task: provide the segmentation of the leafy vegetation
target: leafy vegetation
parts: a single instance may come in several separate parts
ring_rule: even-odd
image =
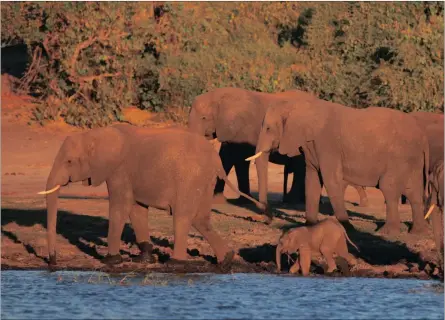
[[[170,112],[190,106],[195,96],[218,87],[231,86],[266,92],[276,92],[294,88],[312,92],[321,98],[360,108],[372,105],[398,109],[408,112],[414,110],[443,111],[444,65],[444,14],[443,2],[181,2],[2,2],[2,43],[17,39],[27,44],[32,60],[22,82],[27,83],[30,91],[45,102],[34,112],[37,121],[62,117],[70,124],[89,127],[100,126],[122,118],[122,108],[133,105],[155,112]]]

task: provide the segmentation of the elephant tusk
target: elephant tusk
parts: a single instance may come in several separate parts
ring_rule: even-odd
[[[250,157],[245,159],[245,161],[250,161],[254,160],[258,158],[262,155],[263,152],[261,151],[256,154]]]
[[[38,194],[44,195],[47,194],[52,193],[59,189],[61,187],[60,185],[56,185],[55,187],[49,190],[45,191],[38,192]]]
[[[427,219],[434,209],[435,205],[436,204],[432,204],[429,209],[424,218],[425,219]]]

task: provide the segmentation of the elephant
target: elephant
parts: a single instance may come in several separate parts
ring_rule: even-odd
[[[444,115],[430,112],[420,111],[408,113],[410,116],[414,117],[419,125],[424,131],[427,136],[430,150],[429,165],[430,171],[433,166],[437,162],[444,159]],[[406,204],[406,197],[402,194],[402,204]]]
[[[239,88],[226,87],[218,88],[198,96],[193,101],[188,120],[188,127],[191,131],[204,136],[210,140],[217,138],[222,144],[219,152],[226,174],[235,166],[239,190],[250,195],[249,174],[249,164],[243,160],[254,154],[264,116],[268,107],[287,100],[296,101],[310,101],[316,98],[310,93],[297,90],[293,90],[277,93],[266,93],[251,91]],[[294,167],[302,166],[302,161],[296,157],[288,159],[275,152],[271,152],[270,157],[258,159],[255,163],[257,170],[260,202],[267,206],[267,171],[268,161],[286,166],[294,164]],[[303,169],[295,170],[292,184],[290,196],[286,195],[283,199],[287,201],[292,197],[296,203],[305,201],[304,188],[305,177]],[[215,188],[215,195],[221,195],[224,189],[224,181],[219,180]]]
[[[286,163],[284,169],[283,197],[283,202],[290,202],[286,200],[289,198],[287,192],[287,184],[289,172],[294,174],[294,179],[298,179],[304,182],[306,170],[305,160],[303,155],[298,155],[291,158],[287,157],[287,159],[296,159]],[[345,192],[348,185],[349,185],[355,188],[360,198],[359,207],[367,207],[369,204],[368,198],[366,192],[366,188],[354,184],[348,183],[344,183],[343,187]],[[303,198],[305,195],[304,188],[304,184],[303,182],[303,189],[301,193],[300,193]]]
[[[400,234],[400,218],[398,210],[398,201],[402,193],[406,195],[411,204],[413,224],[410,233],[421,234],[428,232],[428,225],[423,218],[424,202],[428,194],[424,179],[429,173],[429,147],[427,137],[414,118],[400,111],[386,108],[372,107],[357,109],[322,100],[303,102],[287,102],[267,108],[256,149],[256,155],[245,160],[267,157],[270,152],[278,150],[280,154],[294,156],[303,152],[306,162],[306,224],[314,224],[317,220],[320,192],[324,183],[336,216],[346,227],[352,227],[345,209],[341,184],[345,182],[363,186],[377,187],[382,191],[387,204],[386,209],[387,219],[380,232],[386,234]]]
[[[216,255],[218,263],[230,263],[234,254],[210,224],[210,215],[213,198],[213,192],[217,177],[224,180],[235,191],[256,203],[255,199],[238,191],[228,180],[217,153],[205,138],[184,130],[167,128],[161,129],[140,128],[129,124],[117,124],[69,136],[65,139],[58,152],[47,180],[46,190],[40,194],[46,194],[49,265],[57,265],[55,247],[58,195],[60,187],[65,186],[72,182],[82,181],[84,185],[97,186],[105,182],[108,190],[109,202],[108,253],[101,262],[111,265],[123,262],[119,253],[120,239],[126,220],[129,216],[141,254],[134,260],[141,262],[153,262],[152,245],[149,241],[148,218],[148,207],[152,207],[168,211],[173,216],[174,232],[174,248],[171,263],[182,263],[187,261],[187,235],[192,224],[210,244]]]
[[[426,220],[431,213],[432,215],[432,223],[433,229],[434,239],[438,253],[440,265],[443,274],[444,268],[444,210],[443,212],[444,204],[444,161],[440,160],[433,165],[429,178],[429,184],[430,192],[427,204],[430,208],[425,216]]]
[[[281,253],[291,253],[299,251],[299,256],[297,260],[290,268],[290,273],[296,274],[301,270],[303,276],[308,276],[311,262],[312,251],[320,252],[326,261],[328,267],[326,271],[328,273],[332,272],[337,268],[333,255],[335,253],[346,260],[349,265],[356,265],[356,258],[348,252],[346,240],[354,246],[357,251],[360,251],[357,247],[349,238],[343,226],[334,218],[329,217],[311,226],[303,226],[295,228],[285,233],[280,238],[276,250],[276,259],[277,271],[281,273]]]

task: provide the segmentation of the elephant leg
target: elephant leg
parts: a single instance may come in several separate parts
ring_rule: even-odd
[[[263,155],[256,159],[255,162],[256,167],[257,171],[258,182],[259,196],[259,201],[264,204],[267,204],[267,200],[268,180],[268,165],[269,159],[268,155],[264,154]]]
[[[139,248],[141,252],[140,255],[132,259],[132,260],[136,262],[147,263],[154,263],[155,261],[152,255],[152,251],[153,247],[149,240],[148,215],[148,209],[138,204],[134,204],[130,214],[130,221],[135,233],[137,243]]]
[[[102,259],[102,262],[109,265],[121,263],[123,261],[119,251],[120,251],[120,245],[122,232],[127,218],[131,209],[131,205],[119,204],[121,205],[116,204],[110,197],[110,202],[108,236],[107,238],[108,242],[108,255]]]
[[[284,170],[283,185],[283,197],[282,201],[283,203],[287,202],[287,187],[288,183],[289,169],[289,165],[287,162],[284,166]]]
[[[298,257],[297,259],[294,263],[289,270],[289,273],[293,274],[297,274],[300,270],[300,262]]]
[[[305,276],[309,275],[310,271],[311,259],[311,249],[308,247],[300,247],[299,252],[299,259],[302,275]]]
[[[312,166],[306,166],[306,175],[305,179],[306,183],[306,224],[310,224],[309,225],[317,223],[318,219],[319,206],[319,202],[321,193],[321,188],[322,188],[320,179],[318,171]]]
[[[439,261],[440,267],[443,273],[444,267],[444,216],[442,211],[436,207],[433,212],[431,218],[432,218],[433,232],[437,253],[438,251]]]
[[[234,152],[234,145],[230,143],[222,143],[220,149],[219,153],[224,170],[227,176],[229,174],[231,170],[234,165],[234,158],[233,160]],[[217,178],[217,182],[215,186],[214,193],[216,195],[223,194],[225,183],[225,181],[221,179]]]
[[[412,211],[412,218],[413,224],[410,233],[415,234],[428,234],[428,224],[424,218],[424,213],[423,190],[419,188],[416,189],[412,188],[407,188],[405,191],[408,200],[409,200]]]
[[[205,208],[203,207],[196,217],[193,219],[192,224],[194,228],[203,235],[203,236],[208,242],[216,254],[217,260],[219,263],[226,262],[231,262],[226,260],[230,260],[234,257],[234,252],[230,250],[226,243],[211,226],[210,220],[211,202],[210,205],[206,205]]]
[[[245,144],[239,144],[235,146],[234,151],[233,149],[233,154],[237,156],[234,162],[236,175],[238,184],[238,189],[242,192],[250,195],[250,185],[249,176],[250,162],[244,160],[255,153],[255,148],[249,145]],[[249,200],[243,197],[239,197],[244,201],[249,202]]]
[[[287,201],[292,203],[301,204],[305,203],[305,188],[306,166],[304,156],[297,156],[297,159],[290,161],[294,161],[292,165],[293,169],[293,178],[291,188],[287,196]]]
[[[407,197],[406,196],[402,194],[401,197],[401,204],[406,204],[407,202]]]
[[[324,181],[327,193],[331,203],[334,210],[334,214],[338,220],[342,223],[349,223],[349,218],[346,211],[344,197],[343,179],[341,179],[330,172],[327,178],[323,177],[323,181]]]
[[[186,261],[187,259],[188,234],[190,230],[191,226],[191,219],[188,212],[186,212],[187,208],[185,207],[180,208],[173,211],[174,238],[174,244],[173,255],[172,259],[178,261]]]
[[[324,239],[320,246],[320,251],[322,255],[325,259],[327,264],[327,268],[326,273],[330,273],[337,269],[337,267],[335,261],[333,257],[333,251],[332,246],[334,245],[325,240]]]
[[[383,177],[379,183],[379,188],[382,192],[384,196],[386,204],[386,221],[383,227],[379,229],[379,232],[383,234],[393,234],[395,235],[400,233],[400,217],[398,209],[398,201],[400,197],[401,192],[394,187],[397,185],[395,180],[389,177]]]
[[[364,187],[356,185],[352,185],[356,190],[360,198],[360,201],[359,206],[362,207],[367,207],[368,205],[368,200],[366,192]]]
[[[351,266],[355,265],[357,262],[356,258],[351,254],[349,252],[347,246],[346,240],[344,236],[340,237],[337,243],[336,253],[341,257],[345,259],[348,263]]]

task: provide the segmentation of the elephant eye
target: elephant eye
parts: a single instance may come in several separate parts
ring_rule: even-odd
[[[72,160],[68,159],[70,160],[67,160],[67,162],[70,166],[72,164]]]
[[[270,127],[266,127],[266,132],[269,132],[270,131]]]
[[[204,116],[201,118],[204,120],[207,118]]]

